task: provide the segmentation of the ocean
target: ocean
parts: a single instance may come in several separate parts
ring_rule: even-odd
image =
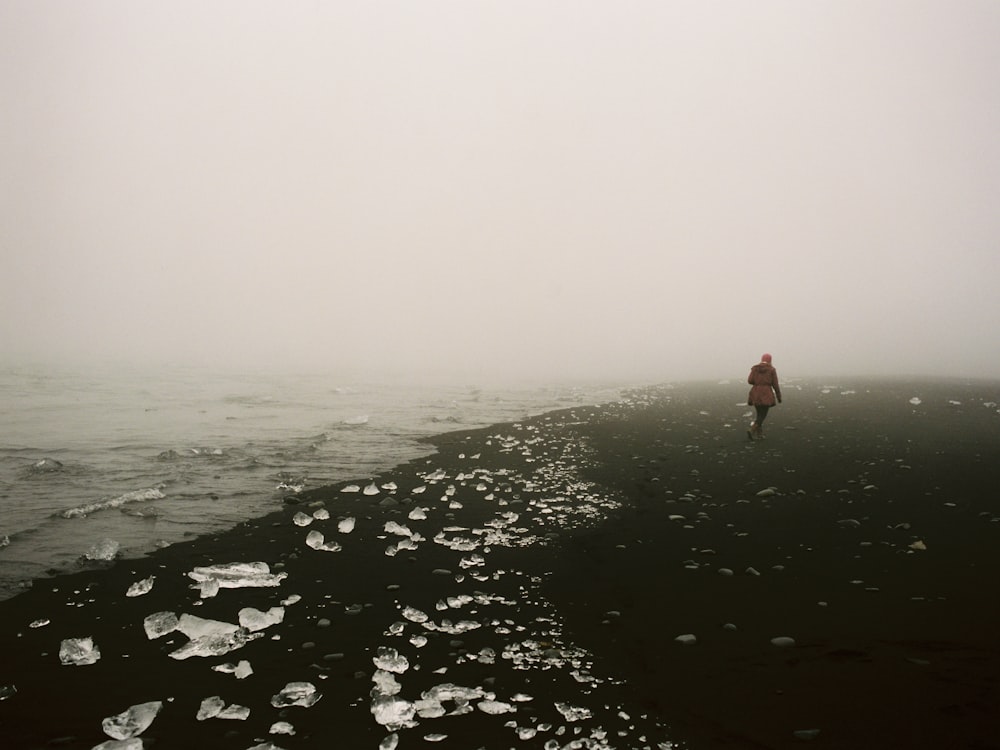
[[[407,379],[340,377],[333,373],[215,372],[194,368],[95,368],[10,368],[0,372],[0,586],[0,600],[14,595],[39,577],[73,570],[111,553],[128,558],[195,536],[230,528],[242,521],[278,509],[289,495],[340,481],[368,479],[399,464],[432,453],[432,446],[418,442],[420,437],[514,420],[581,403],[616,401],[626,384],[537,384],[503,387],[438,382],[422,384]]]

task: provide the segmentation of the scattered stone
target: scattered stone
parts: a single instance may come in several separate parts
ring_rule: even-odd
[[[679,643],[683,645],[695,645],[697,642],[697,637],[693,634],[684,634],[677,636],[674,640]]]
[[[775,646],[782,648],[792,647],[796,645],[795,639],[785,636],[771,638],[770,643]]]

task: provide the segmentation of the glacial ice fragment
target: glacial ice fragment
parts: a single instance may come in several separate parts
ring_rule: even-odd
[[[60,662],[64,665],[88,665],[96,663],[101,657],[100,650],[94,643],[92,637],[72,638],[63,640],[60,647],[59,656]]]
[[[516,712],[516,708],[508,703],[492,700],[484,700],[477,703],[477,708],[484,713],[492,715],[497,715]]]
[[[379,492],[379,488],[372,482],[364,488],[363,493],[364,495],[369,496],[377,495]]]
[[[203,700],[196,715],[196,720],[201,721],[216,717],[225,707],[225,701],[219,696],[212,696]]]
[[[283,607],[272,607],[266,612],[248,607],[240,610],[238,614],[240,625],[249,631],[254,632],[262,630],[276,624],[280,624],[284,618],[285,611]]]
[[[142,738],[130,738],[125,740],[108,740],[95,746],[91,750],[143,750],[144,744]]]
[[[216,581],[220,588],[276,587],[287,577],[287,573],[271,574],[268,564],[260,561],[249,563],[232,563],[200,567],[195,567],[193,571],[189,572],[188,576],[197,582]]]
[[[376,722],[391,731],[395,731],[401,728],[415,726],[414,718],[416,711],[414,704],[409,701],[390,696],[381,696],[373,699],[370,710]]]
[[[176,630],[179,623],[177,616],[172,612],[163,611],[149,615],[143,621],[144,628],[148,639],[153,640]]]
[[[293,735],[296,733],[292,724],[283,721],[273,723],[269,730],[269,734],[276,734]]]
[[[254,673],[249,661],[241,660],[237,665],[229,663],[213,666],[212,670],[224,673],[234,674],[237,679],[244,679]]]
[[[163,707],[162,701],[153,701],[132,706],[120,714],[106,718],[102,722],[102,727],[105,733],[110,737],[117,740],[124,740],[136,737],[148,728]]]
[[[326,543],[324,535],[318,531],[314,530],[309,532],[306,538],[305,544],[314,550],[336,552],[340,551],[342,547],[339,543],[335,542]]]
[[[118,554],[120,549],[120,545],[117,541],[110,539],[103,539],[90,547],[84,556],[86,560],[103,561],[107,561],[114,560]]]
[[[310,525],[314,520],[313,516],[308,515],[300,511],[295,514],[292,519],[294,524],[298,526],[303,527]]]
[[[133,583],[126,592],[126,597],[136,597],[147,594],[152,588],[155,580],[155,576],[149,576],[151,577]]]
[[[394,673],[401,674],[405,672],[409,669],[409,663],[406,657],[399,654],[396,649],[382,646],[378,648],[378,655],[373,658],[373,662],[378,669]]]
[[[187,644],[169,654],[173,659],[182,660],[195,656],[219,656],[241,648],[248,642],[263,637],[264,633],[249,633],[241,628],[233,632],[224,632],[200,637],[192,640]]]
[[[338,531],[341,533],[350,533],[355,529],[356,519],[352,517],[348,517],[338,521]]]
[[[281,708],[291,706],[311,707],[321,698],[322,694],[317,691],[315,686],[309,682],[290,682],[277,694],[272,697],[271,705],[276,708]]]

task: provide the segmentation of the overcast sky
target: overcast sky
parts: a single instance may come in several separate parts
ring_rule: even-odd
[[[723,2],[501,1],[277,2],[63,2],[0,0],[0,347],[6,363],[86,358],[252,365],[409,367],[471,373],[599,375],[630,377],[741,377],[765,350],[784,375],[925,372],[1000,377],[1000,44],[1000,2],[885,0]]]

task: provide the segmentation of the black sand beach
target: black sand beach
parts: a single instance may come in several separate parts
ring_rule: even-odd
[[[374,479],[377,495],[332,486],[306,493],[272,515],[141,558],[51,579],[0,605],[0,735],[8,748],[178,747],[411,748],[430,742],[448,748],[851,748],[1000,748],[1000,645],[1000,494],[1000,384],[952,381],[786,383],[784,404],[771,412],[765,441],[747,442],[742,384],[685,384],[633,393],[619,405],[576,407],[513,424],[435,437],[438,453]],[[199,590],[189,575],[197,566],[266,562],[265,586]],[[230,624],[199,644],[215,655],[176,658],[190,640],[165,616],[165,634],[149,638],[143,621],[155,613],[172,613],[195,638],[196,617]],[[163,702],[146,730],[102,728],[102,721],[146,702]],[[62,665],[59,647],[66,639],[92,637],[101,657],[93,664]],[[252,632],[254,616],[245,607],[281,620]],[[154,576],[150,592],[126,597],[129,586]],[[245,661],[253,671],[247,676],[213,668]]]

